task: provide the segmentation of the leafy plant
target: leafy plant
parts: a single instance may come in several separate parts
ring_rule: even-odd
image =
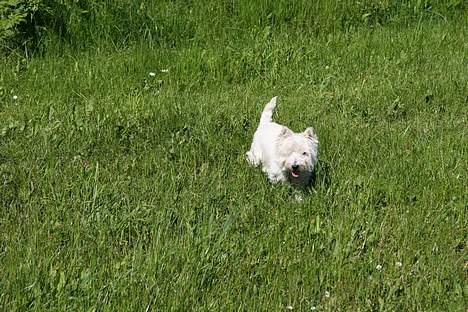
[[[4,43],[16,36],[20,34],[20,26],[25,23],[26,23],[28,19],[31,19],[35,12],[41,9],[42,4],[42,0],[4,0],[0,2],[0,43]]]

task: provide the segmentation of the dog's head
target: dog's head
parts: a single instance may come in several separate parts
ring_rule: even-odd
[[[305,185],[309,183],[317,160],[318,152],[318,139],[313,129],[314,128],[307,128],[303,133],[295,133],[286,127],[284,127],[278,137],[277,144],[278,152],[283,172],[292,184],[296,184]]]

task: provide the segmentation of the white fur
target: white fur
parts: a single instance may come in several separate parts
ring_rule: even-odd
[[[312,173],[317,162],[318,150],[318,139],[312,127],[307,129],[301,133],[295,133],[288,128],[272,121],[272,117],[273,111],[276,106],[277,97],[273,97],[262,112],[259,125],[254,135],[252,144],[250,149],[246,154],[248,162],[254,166],[262,165],[262,170],[267,174],[268,178],[272,183],[283,182],[288,182],[293,185],[298,186],[307,186],[311,181]]]

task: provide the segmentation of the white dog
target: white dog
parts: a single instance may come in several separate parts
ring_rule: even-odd
[[[272,117],[273,111],[276,106],[277,97],[273,97],[270,102],[266,105],[261,115],[259,126],[255,132],[250,150],[246,154],[248,162],[255,166],[262,164],[262,170],[268,175],[268,179],[273,183],[282,182],[289,182],[291,185],[304,187],[308,185],[311,181],[313,171],[317,162],[318,152],[318,139],[313,129],[309,127],[303,133],[295,133],[288,128],[272,121]]]

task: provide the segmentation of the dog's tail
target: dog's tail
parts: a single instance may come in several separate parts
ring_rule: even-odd
[[[270,100],[270,101],[265,107],[261,115],[260,122],[260,124],[271,122],[272,120],[273,111],[276,106],[277,99],[277,95]]]

